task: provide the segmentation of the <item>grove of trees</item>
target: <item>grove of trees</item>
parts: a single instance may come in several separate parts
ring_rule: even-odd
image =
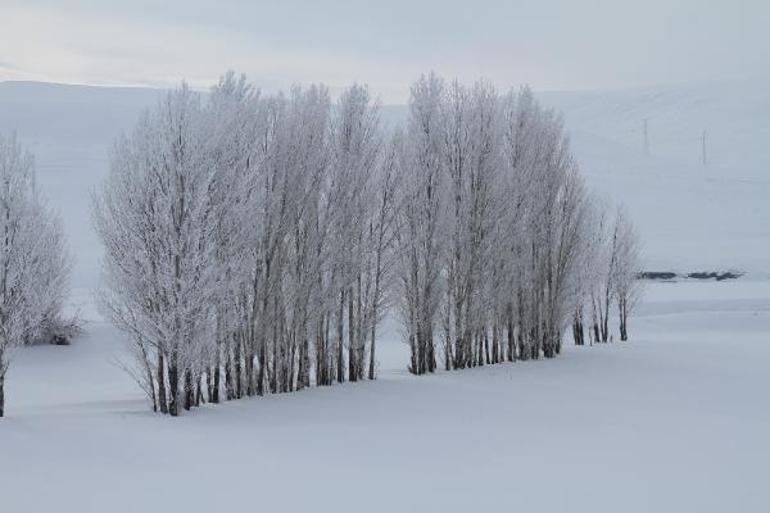
[[[523,359],[550,358],[560,353],[564,329],[572,325],[575,342],[582,345],[587,325],[591,340],[608,341],[610,307],[620,312],[621,339],[627,338],[627,317],[636,297],[638,243],[632,226],[621,210],[614,220],[583,184],[558,114],[539,105],[528,89],[501,94],[485,81],[467,86],[428,74],[413,83],[406,126],[391,128],[381,123],[379,106],[364,85],[352,85],[333,102],[326,87],[316,85],[267,96],[240,77],[229,72],[205,98],[182,85],[141,118],[134,131],[115,142],[109,176],[94,197],[94,223],[105,248],[104,281],[99,300],[103,311],[129,337],[136,363],[131,372],[157,411],[175,415],[198,404],[375,378],[378,324],[389,311],[398,315],[411,356],[408,369],[417,374]]]

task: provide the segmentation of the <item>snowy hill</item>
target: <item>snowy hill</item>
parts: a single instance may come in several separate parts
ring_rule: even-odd
[[[735,268],[765,275],[770,269],[770,155],[765,148],[770,136],[770,83],[759,81],[689,85],[633,90],[581,93],[543,93],[540,99],[562,111],[571,134],[574,151],[591,186],[604,196],[627,205],[643,236],[647,265],[652,268],[692,269]],[[649,156],[644,151],[644,119],[648,126]],[[702,164],[702,133],[705,129],[707,164]]]
[[[109,145],[117,133],[131,128],[140,112],[157,100],[159,91],[145,88],[131,88],[79,86],[34,82],[0,82],[0,131],[17,130],[21,136],[37,141],[76,143],[86,145]]]
[[[737,178],[758,177],[770,178],[770,154],[766,150],[766,142],[770,137],[770,80],[754,80],[741,82],[705,83],[652,88],[610,91],[550,93],[540,94],[542,100],[564,112],[568,125],[576,130],[597,135],[619,144],[631,151],[642,154],[644,146],[643,120],[647,119],[650,154],[654,157],[683,165],[701,165],[701,134],[706,131],[708,165],[732,171],[732,176]]]
[[[109,151],[114,138],[134,125],[143,110],[157,101],[160,92],[149,89],[76,86],[31,82],[0,82],[0,131],[7,133],[15,130],[24,146],[35,155],[38,181],[44,194],[61,215],[76,259],[73,278],[74,286],[91,288],[97,283],[100,248],[90,223],[90,195],[93,188],[105,175],[109,165]]]
[[[702,84],[622,91],[540,93],[542,101],[563,111],[577,158],[590,185],[600,195],[626,204],[643,237],[647,268],[689,270],[735,268],[765,275],[770,269],[770,153],[763,149],[770,138],[770,84],[756,81],[714,84]],[[158,99],[160,92],[153,89],[76,86],[28,82],[0,82],[0,131],[16,130],[25,146],[36,154],[39,182],[52,203],[61,213],[76,255],[75,286],[91,288],[97,281],[99,248],[90,226],[89,194],[108,169],[110,144],[117,135],[132,127],[140,113]],[[389,124],[398,123],[407,114],[404,106],[385,106],[382,119]],[[707,130],[707,166],[701,165],[701,131]],[[650,156],[644,154],[642,125],[647,118]]]

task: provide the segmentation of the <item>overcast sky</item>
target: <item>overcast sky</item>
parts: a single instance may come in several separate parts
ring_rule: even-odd
[[[770,69],[770,9],[769,0],[659,0],[615,1],[543,0],[521,1],[383,0],[371,5],[363,1],[281,0],[277,2],[196,0],[155,1],[147,0],[0,0],[0,80],[40,80],[72,83],[168,86],[185,79],[196,87],[208,86],[227,68],[242,72],[270,91],[297,82],[322,81],[334,89],[354,81],[365,82],[388,103],[405,101],[410,81],[429,69],[465,81],[484,76],[502,88],[527,83],[540,90],[596,89],[768,76]]]

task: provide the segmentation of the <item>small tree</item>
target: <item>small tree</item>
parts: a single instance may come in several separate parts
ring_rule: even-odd
[[[42,204],[35,188],[32,154],[24,152],[14,136],[6,137],[0,136],[0,418],[4,413],[4,383],[9,364],[10,350],[14,347],[38,339],[50,324],[60,319],[63,302],[66,297],[70,266],[69,256],[65,246],[64,234],[59,219]]]
[[[614,249],[615,256],[613,260],[614,265],[612,283],[614,290],[613,294],[617,301],[619,317],[620,340],[625,342],[628,338],[627,323],[629,313],[635,305],[641,290],[641,283],[637,278],[640,268],[640,247],[639,240],[636,230],[623,209],[619,208],[617,214],[615,226]]]

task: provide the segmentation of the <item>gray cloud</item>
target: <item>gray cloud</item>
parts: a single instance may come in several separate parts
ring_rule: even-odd
[[[323,81],[335,88],[354,80],[366,81],[388,101],[404,100],[409,82],[422,71],[432,70],[467,80],[483,75],[502,87],[527,82],[540,89],[607,88],[673,82],[747,77],[763,74],[770,59],[770,38],[764,29],[770,21],[770,4],[763,1],[575,1],[422,1],[392,0],[371,5],[352,1],[315,2],[309,1],[257,2],[235,1],[215,3],[200,0],[157,2],[148,1],[34,0],[19,2],[10,1],[0,19],[0,60],[15,62],[16,70],[0,70],[0,78],[25,78],[92,83],[167,85],[185,78],[198,85],[210,84],[224,69],[235,68],[272,89],[300,81]]]

